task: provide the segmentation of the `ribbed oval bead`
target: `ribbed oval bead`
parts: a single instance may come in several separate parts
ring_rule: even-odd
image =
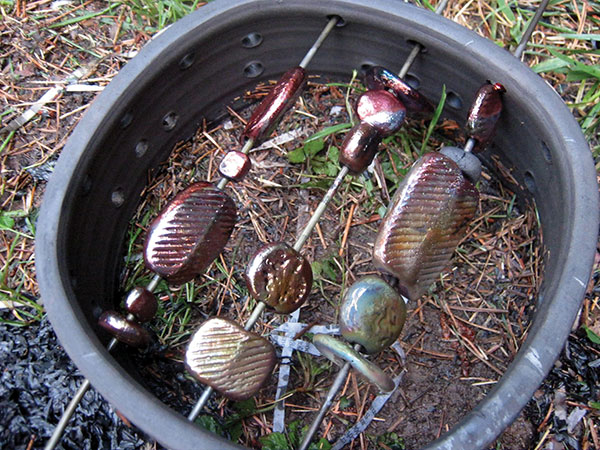
[[[285,72],[278,82],[256,108],[246,125],[241,137],[254,139],[255,146],[268,138],[277,126],[279,121],[283,115],[296,101],[306,83],[306,73],[304,69],[298,66]]]
[[[381,141],[381,135],[374,127],[364,121],[356,125],[347,133],[341,146],[339,159],[340,163],[348,168],[351,173],[356,174],[362,173],[371,163],[377,152],[378,146]]]
[[[101,327],[119,341],[134,347],[139,347],[146,346],[150,340],[150,336],[147,330],[138,324],[128,320],[124,317],[116,312],[112,311],[106,311],[99,317],[98,322],[99,326]]]
[[[377,386],[383,392],[389,392],[393,390],[395,385],[392,378],[384,372],[375,364],[365,358],[353,348],[346,343],[329,335],[320,334],[316,334],[313,338],[313,343],[323,356],[340,366],[347,362],[360,374],[371,383]]]
[[[199,182],[191,185],[173,198],[150,225],[145,245],[144,256],[147,267],[172,283],[183,283],[192,279],[206,269],[224,248],[234,227],[236,219],[236,206],[230,197],[212,184],[205,182]]]
[[[379,352],[393,344],[401,333],[406,317],[406,304],[400,295],[387,283],[378,276],[366,276],[355,282],[346,292],[340,308],[340,332],[348,342],[360,344],[366,353],[371,354]]]
[[[131,290],[125,300],[125,309],[132,314],[141,322],[146,322],[151,320],[157,312],[158,304],[155,295],[145,288],[141,287],[136,287]]]
[[[368,70],[365,76],[365,83],[369,89],[389,89],[404,105],[410,116],[426,119],[433,115],[434,109],[430,102],[421,94],[416,90],[412,88],[394,73],[384,67],[378,66],[374,66]]]
[[[406,113],[406,109],[402,103],[392,94],[385,90],[369,90],[361,95],[358,99],[356,105],[356,112],[361,121],[365,122],[375,128],[382,137],[390,136],[399,130],[404,120]]]
[[[219,173],[226,178],[233,181],[241,181],[247,174],[251,167],[251,161],[248,155],[239,151],[230,151],[224,157],[219,166]]]
[[[475,139],[476,143],[473,152],[479,152],[484,150],[493,136],[495,131],[496,125],[502,111],[502,94],[507,91],[502,84],[498,83],[492,85],[489,81],[481,87],[476,94],[475,99],[469,111],[468,117],[465,129],[467,136]]]
[[[254,298],[265,303],[279,313],[288,314],[299,308],[304,302],[310,292],[313,278],[311,266],[303,256],[285,243],[274,243],[262,247],[253,257],[249,263],[245,276],[248,291]]]
[[[234,322],[220,318],[211,318],[202,324],[192,337],[189,343],[185,356],[185,364],[187,369],[198,381],[211,387],[230,399],[238,401],[244,400],[255,394],[267,380],[273,369],[276,359],[275,351],[272,344],[262,337],[252,332],[245,330]]]
[[[396,276],[407,291],[410,299],[414,300],[422,295],[437,278],[449,262],[455,248],[464,234],[467,224],[474,216],[478,202],[478,192],[472,183],[466,179],[454,161],[439,153],[429,153],[420,158],[413,166],[394,195],[382,222],[374,246],[373,261],[375,266]]]

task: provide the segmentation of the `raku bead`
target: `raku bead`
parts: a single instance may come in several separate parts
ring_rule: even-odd
[[[121,315],[113,311],[106,311],[99,317],[98,322],[99,326],[101,327],[119,341],[134,347],[141,347],[147,345],[150,340],[150,336],[147,330],[138,324],[128,320]]]
[[[224,248],[234,227],[236,219],[236,208],[232,198],[208,182],[199,182],[193,184],[175,196],[151,224],[145,244],[144,255],[146,266],[151,270],[172,283],[185,283],[204,271]]]
[[[151,320],[157,312],[158,304],[155,295],[145,288],[141,287],[136,287],[131,290],[125,300],[125,309],[132,314],[141,322],[147,322]]]

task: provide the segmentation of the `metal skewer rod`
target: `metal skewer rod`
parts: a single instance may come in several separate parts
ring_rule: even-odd
[[[528,27],[522,36],[521,40],[513,53],[515,57],[520,59],[534,30],[542,16],[550,0],[542,0],[536,11],[534,16]]]
[[[399,73],[399,78],[404,78],[417,56],[421,51],[423,47],[420,43],[416,43],[411,51]],[[435,10],[436,15],[442,14],[446,7],[449,0],[441,0]]]
[[[60,441],[67,425],[74,412],[91,385],[90,381],[86,378],[66,407],[62,415],[51,436],[46,443],[44,450],[53,450]],[[156,273],[145,288],[152,293],[162,278],[158,275]],[[109,342],[106,348],[110,353],[118,343],[118,340],[113,337]],[[126,319],[130,321],[135,319],[134,315],[130,313],[127,315]]]
[[[317,415],[313,421],[303,441],[298,450],[307,450],[313,438],[339,390],[340,390],[347,375],[350,369],[350,363],[346,363],[335,378]],[[543,0],[538,8],[533,19],[524,34],[514,54],[519,59],[535,27],[539,21],[549,1],[550,0]],[[399,73],[400,78],[404,77],[418,54],[422,48],[421,44],[416,44]],[[470,137],[466,143],[464,149],[465,152],[471,152],[476,144],[476,140]],[[441,14],[446,6],[447,0],[442,0],[436,9],[436,14]],[[355,348],[358,352],[360,346],[355,344]]]
[[[324,198],[295,244],[294,249],[299,250],[318,221],[324,210],[329,200],[334,194],[347,172],[347,168],[343,168],[334,182],[338,186],[333,190],[330,188],[325,197],[329,196],[328,201],[323,204]],[[339,16],[333,16],[328,22],[312,46],[305,55],[299,65],[300,67],[305,68],[310,62],[324,41],[340,19]],[[211,386],[206,386],[202,394],[187,417],[188,421],[194,421],[210,398],[214,390]],[[254,309],[251,314],[244,327],[245,330],[250,330],[261,316],[266,307],[266,303],[260,302]],[[248,139],[240,152],[248,154],[254,144],[254,139]],[[226,178],[222,178],[217,185],[218,189],[223,189],[227,184],[229,180]]]
[[[321,423],[332,404],[337,394],[342,387],[351,367],[350,363],[346,362],[339,371],[330,388],[323,403],[320,408],[318,413],[311,424],[298,450],[307,450],[315,435],[319,428]],[[354,350],[359,351],[362,347],[358,344],[354,344]]]

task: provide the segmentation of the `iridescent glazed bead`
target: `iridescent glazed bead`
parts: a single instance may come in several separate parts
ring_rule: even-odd
[[[224,157],[219,166],[219,173],[226,178],[233,181],[241,181],[247,174],[251,167],[251,161],[248,155],[239,151],[230,151]]]
[[[430,102],[416,90],[412,88],[405,82],[395,74],[386,68],[379,66],[374,66],[368,70],[365,76],[365,83],[369,89],[388,89],[404,104],[409,115],[417,118],[428,119],[433,115],[434,109]]]
[[[132,314],[141,322],[146,322],[151,320],[157,312],[158,304],[155,295],[145,288],[141,287],[136,287],[131,290],[125,300],[125,309]]]
[[[377,152],[378,146],[381,141],[381,135],[374,127],[364,121],[356,125],[347,133],[341,146],[339,160],[341,164],[347,167],[352,174],[360,174],[370,165]]]
[[[402,331],[406,317],[406,307],[405,302],[399,294],[387,283],[382,279],[376,276],[367,276],[355,282],[346,292],[340,308],[340,332],[347,341],[361,345],[366,353],[371,354],[380,352],[394,343]]]
[[[236,207],[232,199],[220,189],[207,182],[199,182],[191,185],[172,199],[150,225],[145,244],[144,257],[147,267],[170,282],[180,284],[189,281],[204,271],[221,252],[226,244],[236,222]]]
[[[346,343],[329,335],[319,334],[315,334],[313,338],[313,343],[323,356],[340,366],[347,362],[360,374],[371,383],[377,386],[383,392],[389,392],[393,390],[395,386],[392,378],[384,372],[376,365],[365,358],[357,351]]]
[[[361,95],[358,99],[356,105],[356,112],[361,121],[367,123],[376,129],[379,134],[383,137],[390,136],[399,130],[404,120],[406,113],[406,108],[396,97],[385,90],[369,90]]]
[[[187,369],[198,381],[211,387],[230,399],[238,401],[244,400],[254,395],[266,381],[271,373],[275,364],[276,358],[274,347],[269,341],[255,333],[245,330],[233,321],[220,318],[211,318],[202,324],[192,336],[185,355],[185,364]]]
[[[275,243],[264,246],[254,255],[249,264],[245,276],[248,292],[256,299],[265,303],[279,313],[288,314],[294,311],[302,305],[310,292],[313,278],[311,266],[303,256],[285,243]]]
[[[143,327],[136,323],[128,320],[121,315],[113,311],[106,311],[98,318],[98,325],[101,327],[119,341],[134,347],[141,347],[147,345],[150,340],[150,335]]]
[[[247,123],[243,132],[241,138],[250,138],[254,140],[254,144],[257,145],[269,137],[276,127],[283,114],[294,104],[306,83],[306,73],[304,69],[298,66],[285,72],[280,79],[258,106]]]
[[[476,144],[472,151],[476,153],[484,150],[494,134],[497,123],[502,111],[502,94],[507,91],[502,84],[498,83],[492,85],[488,80],[477,92],[469,112],[465,130],[468,137],[475,139]]]
[[[439,276],[442,270],[447,266],[458,243],[465,235],[466,226],[474,216],[478,203],[479,194],[475,187],[462,173],[457,164],[445,155],[438,153],[428,153],[419,159],[407,174],[391,200],[375,241],[373,256],[373,262],[376,267],[394,275],[407,292],[410,299],[415,300],[423,294]]]

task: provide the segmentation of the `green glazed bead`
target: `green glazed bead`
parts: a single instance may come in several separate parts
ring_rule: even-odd
[[[354,283],[345,294],[340,310],[340,330],[345,339],[350,342],[360,344],[366,353],[371,354],[379,352],[390,346],[398,337],[403,327],[406,317],[406,306],[401,296],[388,284],[378,276],[367,276]]]
[[[328,335],[316,334],[313,338],[313,343],[323,356],[340,366],[346,361],[358,372],[371,383],[377,386],[383,392],[389,392],[393,390],[395,386],[393,379],[379,368],[379,367],[365,358],[357,351],[351,347],[346,343]]]

